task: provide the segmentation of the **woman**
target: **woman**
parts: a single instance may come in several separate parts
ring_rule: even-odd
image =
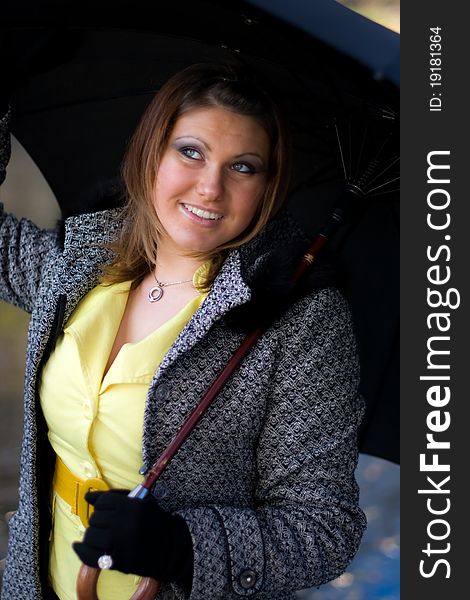
[[[39,231],[32,223],[1,213],[1,297],[31,312],[25,396],[25,426],[20,485],[20,507],[10,525],[10,540],[2,599],[75,598],[75,581],[80,562],[104,568],[98,589],[101,600],[130,597],[140,576],[151,576],[163,582],[159,598],[224,599],[257,594],[257,598],[275,600],[294,598],[293,591],[323,583],[341,574],[356,552],[365,526],[354,475],[357,458],[356,434],[363,408],[358,392],[358,364],[350,317],[345,300],[336,289],[315,284],[276,314],[265,277],[273,278],[272,291],[285,276],[278,261],[289,241],[301,235],[280,209],[286,194],[288,175],[288,136],[275,103],[249,76],[233,66],[194,65],[171,77],[150,104],[135,133],[123,165],[126,207],[67,218],[64,232]],[[168,467],[147,501],[130,498],[121,490],[134,487],[177,433],[179,427],[242,341],[248,321],[257,319],[256,313],[272,312],[275,318]]]

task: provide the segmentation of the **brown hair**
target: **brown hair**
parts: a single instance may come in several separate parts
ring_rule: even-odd
[[[159,164],[176,121],[181,115],[195,108],[220,107],[255,119],[266,130],[270,143],[270,154],[266,189],[252,223],[236,238],[206,253],[192,253],[193,256],[212,261],[212,267],[207,277],[207,286],[211,284],[228,250],[239,246],[253,238],[279,209],[284,201],[288,185],[290,169],[290,147],[288,131],[278,107],[266,90],[259,85],[251,72],[239,66],[203,63],[190,66],[178,72],[165,83],[149,104],[134,133],[123,161],[122,170],[127,200],[124,210],[124,224],[120,237],[112,246],[117,258],[104,272],[106,282],[111,283],[134,279],[134,288],[155,265],[158,240],[162,227],[153,205],[153,196]]]

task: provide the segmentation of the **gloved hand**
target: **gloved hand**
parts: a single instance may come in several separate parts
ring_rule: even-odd
[[[154,497],[150,496],[143,500],[128,497],[128,490],[112,490],[105,492],[88,492],[85,498],[94,508],[82,543],[76,543],[72,546],[84,564],[96,568],[99,556],[106,554],[112,556],[112,568],[124,573],[130,573],[146,577],[152,577],[161,582],[175,582],[187,589],[191,588],[193,565],[193,555],[192,542],[189,530],[184,519],[177,515],[173,515],[161,508]]]

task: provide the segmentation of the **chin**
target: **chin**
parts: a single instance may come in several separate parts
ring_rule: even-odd
[[[211,252],[215,248],[223,243],[219,241],[215,243],[193,242],[195,243],[188,242],[179,244],[180,248],[187,252]]]

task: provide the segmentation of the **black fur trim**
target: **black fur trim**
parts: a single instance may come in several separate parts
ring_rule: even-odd
[[[313,264],[293,287],[291,280],[292,276],[304,253],[310,245],[302,241],[296,241],[282,248],[278,248],[263,256],[260,260],[256,270],[256,277],[246,283],[250,285],[252,292],[252,297],[251,301],[232,310],[224,318],[225,323],[231,328],[245,333],[264,323],[271,323],[284,312],[295,301],[317,289],[333,286],[340,287],[345,279],[332,255],[326,248],[317,256]]]
[[[72,207],[68,210],[63,212],[63,218],[65,219],[69,217],[111,209],[117,208],[123,206],[125,197],[124,194],[124,186],[121,180],[117,179],[100,180],[89,190],[82,194],[79,200],[77,207]]]

